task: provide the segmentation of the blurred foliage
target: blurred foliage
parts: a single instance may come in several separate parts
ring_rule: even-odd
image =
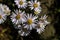
[[[53,26],[51,25],[47,26],[46,26],[45,30],[41,35],[42,38],[46,40],[55,35],[55,30]]]
[[[50,23],[51,21],[51,24],[46,26],[45,30],[42,34],[38,35],[40,34],[36,33],[35,29],[34,31],[33,29],[29,36],[25,37],[23,37],[19,36],[16,29],[14,29],[13,24],[12,24],[10,19],[9,18],[8,16],[6,23],[5,21],[5,23],[0,25],[0,40],[59,40],[60,38],[60,31],[59,33],[60,29],[60,22],[59,24],[60,20],[59,22],[60,13],[59,15],[60,9],[60,7],[58,7],[58,3],[60,5],[58,1],[59,0],[39,0],[41,3],[42,10],[41,15],[46,14],[48,15],[48,18],[47,18]],[[16,5],[13,4],[15,4],[14,1],[15,0],[0,0],[0,3],[5,4],[11,9],[12,12],[14,9],[18,9]]]

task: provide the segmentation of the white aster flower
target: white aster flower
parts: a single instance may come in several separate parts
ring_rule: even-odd
[[[20,8],[26,8],[27,6],[27,1],[25,0],[15,0],[15,2],[19,9]]]
[[[10,15],[10,11],[11,11],[8,6],[0,4],[0,8],[6,15]]]
[[[2,10],[0,10],[0,24],[4,22],[6,20],[6,16]]]
[[[41,9],[40,4],[41,3],[36,1],[38,0],[33,0],[35,1],[32,0],[28,2],[30,4],[27,6],[30,6],[31,10],[33,9],[37,9],[35,8],[40,9]]]
[[[25,21],[24,18],[24,12],[25,14],[24,10],[23,12],[20,10],[16,10],[15,13],[12,13],[11,18],[11,19],[14,25],[15,24],[19,24],[24,22]]]
[[[30,14],[26,15],[26,19],[25,20],[26,22],[24,28],[27,28],[28,30],[32,30],[32,28],[35,28],[37,20],[36,21],[37,17],[38,16],[33,16],[32,14],[28,15]]]
[[[22,36],[26,36],[29,35],[30,31],[25,28],[23,28],[19,30],[18,33],[18,34]]]
[[[35,13],[36,15],[40,13],[42,11],[39,9],[35,9],[34,11],[34,15]]]
[[[40,21],[40,22],[45,24],[46,25],[50,23],[50,22],[47,21],[47,17],[49,16],[43,15],[45,16],[41,16]]]
[[[48,17],[45,15],[42,17],[41,15],[40,21],[38,23],[38,28],[36,28],[38,33],[40,34],[40,33],[44,31],[45,26],[51,22],[48,22],[46,18]]]
[[[6,15],[10,15],[10,11],[11,11],[8,6],[4,5],[3,6],[3,10]]]

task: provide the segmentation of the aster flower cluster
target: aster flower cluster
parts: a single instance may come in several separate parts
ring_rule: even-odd
[[[40,33],[39,34],[45,30],[45,26],[51,22],[48,22],[47,19],[48,15],[47,17],[46,14],[43,16],[39,16],[42,8],[41,9],[40,2],[37,0],[33,0],[35,1],[31,0],[30,1],[24,0],[14,0],[15,3],[19,9],[18,11],[18,9],[14,10],[14,13],[13,11],[10,17],[11,20],[14,25],[14,28],[18,29],[18,34],[22,36],[26,36],[29,35],[30,31],[34,29],[36,29],[36,32]],[[4,22],[5,19],[6,21],[6,17],[10,15],[10,9],[5,5],[0,4],[0,24]],[[29,11],[33,11],[31,12],[26,13],[26,9],[30,9]],[[21,9],[25,9],[24,11]]]

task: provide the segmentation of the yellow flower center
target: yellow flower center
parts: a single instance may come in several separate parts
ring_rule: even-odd
[[[27,22],[29,25],[33,23],[32,19],[28,19]]]
[[[21,5],[23,4],[23,1],[22,0],[18,3]]]
[[[19,13],[16,17],[17,20],[19,20],[21,16],[20,15]]]
[[[36,12],[35,10],[34,14],[38,14],[37,10]]]
[[[1,14],[0,16],[0,20],[2,18]]]
[[[39,4],[35,3],[33,5],[34,8],[38,7],[38,5]]]

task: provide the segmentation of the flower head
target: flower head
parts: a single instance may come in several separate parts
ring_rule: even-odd
[[[20,8],[26,8],[27,7],[27,3],[26,0],[15,0],[15,2],[19,9]]]
[[[6,15],[10,15],[10,11],[12,10],[8,9],[10,8],[5,5],[3,5],[3,10]]]
[[[40,21],[40,22],[45,24],[46,25],[50,23],[50,22],[47,21],[47,17],[49,16],[43,15],[45,16],[41,16]]]
[[[11,11],[8,6],[0,4],[0,9],[5,13],[3,14],[10,15],[10,11]]]
[[[44,31],[45,26],[51,22],[48,22],[46,18],[48,17],[45,15],[43,16],[41,16],[40,21],[38,23],[38,27],[36,28],[38,33],[40,34],[40,33]]]
[[[19,10],[16,10],[15,13],[14,12],[11,16],[11,19],[14,24],[19,24],[24,22],[25,21],[24,18],[24,13],[26,13]]]
[[[37,2],[37,0],[33,1],[30,1],[28,2],[31,9],[32,11],[32,9],[36,9],[36,8],[40,9],[40,2]]]
[[[36,21],[37,17],[38,16],[33,16],[31,13],[29,16],[29,13],[26,17],[25,21],[26,21],[24,28],[26,28],[30,30],[32,30],[32,28],[35,28],[36,24],[37,19]]]

